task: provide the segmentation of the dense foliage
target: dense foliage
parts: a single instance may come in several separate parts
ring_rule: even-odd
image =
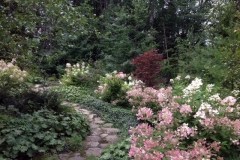
[[[89,32],[85,28],[85,24],[94,16],[88,15],[90,8],[86,5],[82,4],[81,6],[73,6],[69,0],[62,0],[54,2],[44,2],[37,0],[32,1],[28,0],[20,1],[11,0],[9,1],[2,1],[0,4],[0,19],[1,23],[0,28],[0,37],[3,41],[0,45],[1,59],[5,59],[8,60],[14,58],[18,59],[19,66],[40,72],[46,72],[52,74],[56,73],[56,68],[59,64],[59,60],[66,56],[66,49],[73,47],[72,41],[78,38],[78,36],[87,34]]]
[[[90,128],[89,124],[84,116],[72,110],[61,105],[61,96],[55,92],[32,87],[29,83],[30,76],[25,70],[20,70],[18,66],[14,65],[14,61],[7,63],[0,59],[0,90],[1,94],[0,99],[0,138],[1,136],[0,145],[0,157],[8,159],[27,159],[41,153],[74,149],[74,144],[70,141],[72,137],[77,137],[79,144],[90,132]]]
[[[0,155],[6,158],[18,159],[23,158],[32,157],[37,154],[57,150],[55,151],[60,151],[64,150],[67,142],[66,137],[71,137],[76,135],[82,139],[88,135],[90,131],[90,127],[86,120],[81,114],[75,113],[67,113],[57,114],[47,110],[40,110],[31,114],[23,114],[16,118],[13,117],[7,121],[1,123],[0,128],[1,132],[0,133],[1,138],[0,145]]]
[[[121,141],[116,144],[112,144],[106,148],[99,159],[100,160],[112,160],[110,159],[119,160],[130,160],[130,157],[128,156],[128,152],[130,148],[130,139],[128,138],[126,139],[125,139]]]
[[[24,159],[55,150],[75,150],[89,131],[89,126],[85,119],[73,110],[60,105],[63,99],[83,105],[97,113],[107,121],[111,121],[123,131],[124,135],[128,137],[127,131],[131,125],[131,148],[128,156],[129,141],[120,142],[106,150],[101,158],[106,159],[114,158],[155,159],[167,158],[172,159],[239,159],[239,90],[240,82],[239,78],[240,70],[240,0],[170,0],[166,1],[152,0],[62,0],[55,1],[26,0],[1,0],[0,5],[0,128],[0,158]],[[41,83],[45,84],[46,80],[59,80],[62,85],[51,90],[34,88],[34,83]],[[99,85],[96,92],[92,91]],[[159,89],[161,85],[168,85]]]
[[[201,76],[204,80],[229,89],[239,89],[239,79],[237,76],[239,72],[239,40],[239,12],[235,7],[235,3],[229,3],[229,5],[222,5],[223,1],[219,1],[213,9],[211,13],[207,16],[209,24],[201,35],[197,35],[189,31],[188,38],[185,40],[179,40],[178,51],[179,55],[178,59],[179,67],[179,72],[185,74],[183,75],[190,74],[196,76]],[[194,45],[190,45],[198,37],[199,41]]]

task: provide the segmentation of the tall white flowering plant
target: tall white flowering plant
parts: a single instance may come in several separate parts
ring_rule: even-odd
[[[158,112],[154,112],[151,108],[140,106],[136,115],[138,119],[144,122],[135,127],[131,127],[130,131],[131,135],[131,147],[129,152],[129,156],[137,160],[150,159],[163,160],[167,159],[176,160],[190,160],[217,159],[222,160],[228,157],[230,159],[239,158],[240,142],[240,108],[236,98],[232,95],[221,97],[213,84],[204,84],[200,78],[191,79],[191,77],[187,77],[190,83],[186,83],[185,78],[179,76],[171,81],[172,88],[156,90],[157,94],[157,102],[160,108]],[[231,93],[237,95],[238,91]]]
[[[79,63],[74,64],[66,63],[66,66],[65,73],[61,79],[60,82],[65,85],[69,85],[84,86],[92,85],[93,81],[94,79],[95,81],[95,77],[94,73],[92,73],[90,65],[85,63],[86,62],[82,62],[82,63],[79,64]]]

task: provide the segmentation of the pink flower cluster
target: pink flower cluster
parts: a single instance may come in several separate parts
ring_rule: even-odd
[[[162,160],[168,158],[172,160],[201,160],[205,158],[208,159],[215,156],[218,160],[222,160],[222,158],[216,155],[214,152],[218,152],[220,148],[220,143],[216,142],[208,143],[205,139],[201,139],[194,141],[193,145],[186,147],[186,150],[182,150],[180,149],[182,137],[187,137],[192,136],[196,133],[195,129],[190,128],[185,124],[176,131],[178,133],[175,133],[169,130],[162,131],[162,134],[158,134],[158,136],[155,135],[158,133],[155,128],[153,128],[146,124],[141,124],[134,128],[130,128],[131,138],[131,147],[128,155],[136,160]]]
[[[124,79],[126,76],[127,75],[122,72],[119,72],[116,76],[117,78]]]
[[[229,96],[225,98],[220,102],[224,105],[226,105],[233,106],[236,102],[236,98],[232,97],[233,96]]]
[[[183,115],[190,115],[192,112],[191,106],[189,105],[183,104],[182,106],[181,104],[180,113]]]
[[[138,114],[136,114],[138,118],[136,119],[141,120],[147,120],[151,119],[153,115],[152,110],[152,109],[144,107],[142,109],[141,107],[138,111]]]
[[[196,79],[190,84],[198,91],[189,93],[190,98],[186,97],[186,90],[182,90],[181,96],[175,96],[172,88],[163,89],[156,90],[152,88],[135,88],[127,93],[129,98],[129,102],[133,104],[138,109],[137,118],[139,120],[144,120],[153,124],[151,125],[144,123],[140,124],[136,127],[131,127],[129,131],[131,135],[131,147],[129,152],[129,156],[136,160],[161,160],[165,159],[178,160],[197,160],[210,159],[214,158],[219,160],[223,160],[223,156],[218,154],[224,152],[223,145],[221,142],[227,143],[232,150],[237,147],[240,148],[240,132],[239,107],[236,103],[236,98],[231,96],[221,99],[218,94],[212,93],[214,84],[206,87],[207,97],[204,95],[200,98],[202,83],[200,79]],[[153,109],[147,107],[148,102],[155,102],[159,107],[157,112],[153,112]],[[218,140],[216,140],[210,136],[222,137]],[[199,96],[195,96],[196,93]]]
[[[129,103],[133,106],[137,107],[138,108],[145,107],[145,106],[150,108],[154,111],[159,110],[164,106],[167,106],[168,103],[170,103],[169,99],[172,94],[172,89],[173,88],[169,87],[166,89],[162,88],[158,90],[155,89],[151,87],[141,88],[143,87],[136,87],[131,90],[127,92],[127,98],[129,99]]]

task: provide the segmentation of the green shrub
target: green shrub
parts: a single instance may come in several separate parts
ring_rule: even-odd
[[[67,146],[64,148],[67,148],[67,150],[76,151],[82,146],[81,143],[83,139],[84,138],[80,135],[73,135],[73,136],[67,139]]]
[[[118,96],[122,96],[121,95],[125,93],[123,91],[122,93],[121,87],[122,89],[121,79],[115,78],[113,78],[107,82],[107,88],[103,94],[101,98],[104,101],[109,103],[114,101],[115,100],[119,98],[117,97],[121,98]]]
[[[35,76],[31,78],[31,82],[35,84],[43,84],[45,82],[44,78],[36,76]]]
[[[6,109],[10,108],[14,108],[18,109],[19,112],[26,113],[31,113],[38,110],[45,108],[51,109],[57,112],[61,102],[60,96],[55,93],[47,91],[41,92],[36,92],[29,88],[29,82],[31,81],[31,77],[26,71],[22,70],[21,70],[15,65],[14,64],[15,60],[13,58],[12,62],[7,63],[2,60],[0,60],[0,103],[1,105],[6,107]],[[37,76],[36,79],[38,78]]]
[[[95,93],[97,93],[99,98],[100,99],[106,102],[111,103],[117,105],[123,104],[127,102],[126,98],[125,100],[126,92],[125,90],[124,92],[124,86],[123,88],[124,82],[124,80],[127,78],[125,74],[121,72],[117,73],[117,71],[115,71],[113,72],[104,76],[100,78],[99,85],[97,90],[95,90]]]
[[[42,109],[47,109],[52,110],[57,112],[61,112],[61,110],[60,106],[62,98],[60,97],[62,96],[57,93],[49,90],[45,90],[41,92],[37,92],[30,89],[24,89],[20,90],[15,90],[15,92],[5,97],[4,106],[6,106],[8,109],[9,107],[8,106],[13,106],[17,109],[22,113],[32,113],[35,111]]]
[[[112,144],[105,149],[102,154],[100,158],[98,159],[103,160],[130,160],[129,155],[128,157],[128,153],[130,148],[130,139],[128,138],[115,144]]]
[[[5,61],[1,60],[0,61],[0,104],[7,104],[6,100],[7,101],[9,97],[12,97],[15,92],[19,92],[26,88],[27,87],[26,82],[27,82],[29,77],[27,72],[23,70],[21,70],[16,66],[13,64],[15,61],[13,58],[12,62],[6,63]]]
[[[87,121],[84,116],[78,113],[65,113],[57,115],[47,110],[41,110],[33,113],[32,115],[28,114],[21,114],[21,117],[17,118],[12,118],[11,120],[7,121],[0,126],[0,134],[1,138],[0,143],[0,155],[7,158],[12,158],[31,157],[38,153],[43,153],[55,149],[58,151],[62,151],[67,143],[66,137],[70,137],[78,135],[82,139],[88,135],[90,131],[90,127]]]
[[[136,84],[140,84],[140,81],[137,81],[132,78],[131,75],[127,75],[122,72],[120,72],[114,71],[113,73],[107,74],[103,77],[100,78],[98,89],[94,92],[98,94],[98,98],[106,102],[116,105],[124,107],[130,107],[128,100],[126,97],[127,95],[126,93]]]

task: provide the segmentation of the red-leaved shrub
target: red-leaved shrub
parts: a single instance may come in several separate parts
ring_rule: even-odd
[[[157,50],[152,50],[147,52],[132,60],[132,64],[135,65],[136,68],[134,72],[133,73],[136,78],[143,81],[147,86],[151,86],[151,87],[157,84],[158,83],[156,79],[159,75],[161,71],[160,61],[164,60],[163,59],[163,55],[161,54],[156,54]]]

